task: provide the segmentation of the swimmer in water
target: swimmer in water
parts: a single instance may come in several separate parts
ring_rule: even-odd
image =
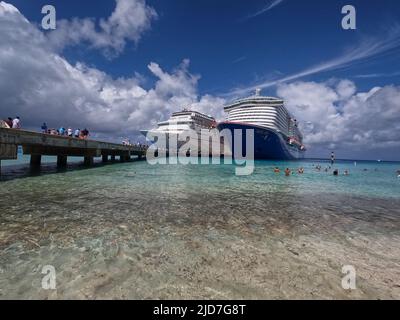
[[[285,172],[285,176],[290,176],[291,174],[291,170],[288,168],[286,168]]]
[[[349,175],[349,171],[347,170],[345,170],[344,173],[345,176],[348,176]]]
[[[334,176],[338,176],[339,174],[339,173],[338,169],[335,169],[333,173]]]
[[[298,169],[298,173],[300,174],[304,174],[304,169],[302,167]]]
[[[274,172],[275,173],[280,173],[280,169],[277,167],[275,167]]]

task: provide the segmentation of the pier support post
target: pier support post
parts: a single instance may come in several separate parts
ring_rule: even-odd
[[[102,161],[103,163],[107,163],[108,161],[108,155],[102,155]]]
[[[114,162],[115,162],[116,158],[116,156],[114,155],[111,156],[111,161]]]
[[[30,160],[30,165],[33,167],[40,167],[41,163],[41,157],[43,157],[39,154],[32,154]]]
[[[60,167],[66,167],[67,165],[67,156],[63,155],[58,155],[57,158],[57,166]]]
[[[120,162],[127,162],[131,160],[131,158],[129,154],[121,154],[120,157]]]
[[[85,166],[89,166],[93,165],[94,161],[94,158],[91,156],[85,156],[84,159],[84,164]]]

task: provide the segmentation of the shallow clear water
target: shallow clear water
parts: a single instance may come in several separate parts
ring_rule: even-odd
[[[4,166],[0,186],[0,298],[123,298],[251,298],[400,298],[400,180],[396,174],[400,164],[369,162],[339,162],[334,166],[342,173],[337,178],[330,172],[316,171],[313,165],[321,164],[324,170],[328,163],[314,161],[292,162],[258,161],[253,176],[236,177],[233,165],[181,165],[151,166],[145,162],[106,165],[84,170],[79,164],[72,164],[68,170],[58,171],[52,163],[46,164],[41,173],[32,174],[25,166]],[[342,265],[354,265],[357,271],[357,290],[347,292],[341,288]],[[52,264],[57,270],[57,290],[44,291],[41,286],[41,267]],[[287,177],[273,172],[275,166],[292,168],[305,167],[305,174]],[[351,171],[349,176],[342,175],[345,169]]]

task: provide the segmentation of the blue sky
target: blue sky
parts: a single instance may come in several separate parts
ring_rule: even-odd
[[[278,95],[284,98],[290,110],[298,116],[306,132],[306,141],[310,146],[310,156],[324,155],[331,149],[335,149],[345,157],[400,159],[399,145],[393,137],[386,139],[388,128],[397,133],[400,108],[398,100],[400,76],[400,2],[395,0],[368,1],[310,0],[217,1],[157,0],[134,0],[146,13],[145,19],[134,8],[118,13],[116,6],[130,3],[125,0],[80,1],[38,0],[8,0],[31,24],[39,41],[32,42],[19,59],[25,62],[31,60],[29,54],[38,54],[36,46],[41,43],[43,56],[39,57],[43,70],[55,68],[47,77],[57,77],[61,71],[63,86],[74,88],[78,79],[70,74],[79,73],[80,87],[88,88],[64,105],[59,102],[67,100],[61,94],[42,89],[48,85],[44,75],[35,85],[26,83],[26,92],[18,91],[18,110],[41,109],[42,99],[55,102],[53,117],[48,116],[55,126],[60,125],[56,112],[73,104],[73,108],[101,137],[113,135],[114,139],[137,134],[138,130],[151,127],[187,102],[203,111],[223,118],[222,105],[235,98],[248,95],[257,87],[261,87],[266,95]],[[45,32],[40,27],[42,5],[53,4],[57,11],[57,30]],[[357,30],[342,30],[342,6],[352,4],[357,9]],[[115,121],[120,130],[114,134],[111,128],[101,128],[96,116],[96,103],[105,118],[111,109],[115,114],[106,121]],[[380,119],[370,118],[369,112],[380,109],[379,101],[386,101],[385,115]],[[11,38],[9,46],[16,50],[28,41],[5,34]],[[36,96],[37,86],[42,90],[40,97],[29,102],[24,98],[31,89]],[[70,68],[60,70],[54,56],[64,59]],[[108,34],[100,29],[100,20],[106,21],[113,31]],[[90,20],[95,27],[87,34],[81,30]],[[44,116],[26,121],[27,126],[35,126]],[[122,29],[117,25],[131,16],[135,17]],[[11,76],[17,73],[8,62],[6,69]],[[37,67],[32,63],[19,71],[33,70]],[[27,30],[24,26],[15,23],[15,30]],[[368,130],[368,126],[375,119],[377,124],[372,130]],[[108,40],[119,40],[111,46],[103,43]],[[135,26],[135,18],[144,20],[139,26]],[[69,123],[78,127],[78,121],[71,119]],[[42,34],[49,38],[43,42]],[[97,97],[96,92],[104,93]]]
[[[234,88],[261,82],[265,79],[296,73],[305,68],[341,55],[348,47],[354,46],[365,37],[378,36],[400,21],[400,2],[395,0],[375,1],[355,0],[351,1],[285,0],[270,10],[252,18],[245,18],[264,8],[273,1],[231,1],[221,0],[217,1],[155,0],[146,2],[156,9],[159,17],[138,45],[132,44],[117,58],[111,60],[105,59],[101,53],[90,50],[74,48],[65,52],[65,56],[71,61],[84,61],[114,76],[129,76],[136,71],[147,75],[146,66],[151,60],[161,64],[167,69],[172,69],[184,58],[190,58],[192,73],[201,74],[199,88],[201,93],[225,94]],[[344,77],[354,79],[360,89],[366,90],[376,85],[380,86],[400,82],[400,73],[393,75],[396,68],[400,71],[400,52],[398,48],[382,56],[362,62],[346,69],[322,73],[304,78],[317,81],[333,77]],[[91,1],[71,0],[67,1],[11,0],[28,19],[39,23],[42,18],[41,9],[44,4],[54,4],[59,19],[68,19],[74,17],[107,18],[115,6],[114,0]],[[350,2],[357,10],[357,30],[343,30],[340,25],[342,17],[341,8]],[[371,75],[371,78],[358,78],[364,75]]]

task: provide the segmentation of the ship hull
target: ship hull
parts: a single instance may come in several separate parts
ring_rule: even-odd
[[[262,127],[249,124],[227,122],[223,122],[219,124],[217,129],[221,131],[225,129],[230,130],[232,135],[232,140],[230,144],[233,156],[235,154],[234,145],[234,130],[242,130],[242,146],[243,154],[245,154],[246,146],[246,139],[245,134],[246,130],[254,130],[254,159],[277,160],[296,160],[303,159],[305,155],[305,151],[299,150],[301,149],[296,146],[289,145],[285,140],[281,134],[272,129]]]

